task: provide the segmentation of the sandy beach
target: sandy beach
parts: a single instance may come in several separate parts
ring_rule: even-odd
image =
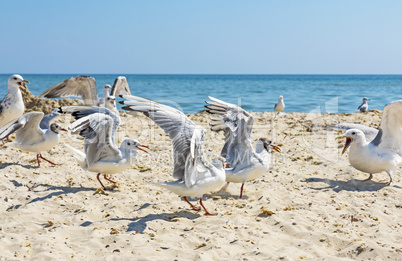
[[[173,169],[171,140],[163,131],[143,115],[132,116],[121,112],[122,122],[118,132],[118,145],[126,137],[137,138],[141,143],[149,146],[149,154],[140,152],[131,169],[110,177],[119,183],[113,190],[99,193],[100,186],[96,178],[96,174],[82,170],[63,144],[68,144],[76,148],[83,149],[82,139],[68,133],[61,133],[60,145],[41,155],[59,164],[54,167],[44,161],[37,167],[35,154],[22,152],[6,145],[1,148],[0,161],[0,203],[1,218],[0,231],[0,260],[247,260],[402,260],[402,183],[400,170],[396,173],[392,186],[387,185],[388,177],[387,173],[375,174],[372,181],[362,181],[369,176],[350,167],[347,154],[341,155],[344,141],[335,139],[340,132],[331,129],[336,123],[345,121],[365,124],[377,128],[381,118],[381,111],[374,110],[363,114],[332,114],[282,113],[276,117],[273,112],[253,113],[255,120],[252,137],[255,142],[260,137],[268,137],[281,147],[282,153],[273,153],[272,166],[264,176],[246,183],[243,199],[239,199],[240,184],[230,184],[227,190],[204,195],[204,203],[210,212],[217,213],[217,216],[205,216],[203,211],[195,212],[178,196],[151,183],[173,180],[171,173]],[[209,116],[205,111],[189,116],[193,121],[207,129],[206,151],[210,160],[218,156],[224,142],[223,132],[214,133],[208,128]],[[67,115],[55,120],[64,127],[68,126],[72,119]],[[199,205],[196,198],[192,203]]]

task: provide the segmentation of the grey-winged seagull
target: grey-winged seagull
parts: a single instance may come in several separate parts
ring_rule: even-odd
[[[139,97],[125,95],[121,97],[127,100],[119,102],[125,105],[122,109],[133,112],[141,112],[152,120],[168,134],[173,144],[174,164],[173,177],[177,179],[176,181],[160,183],[154,184],[165,188],[183,197],[186,202],[196,211],[201,210],[189,202],[187,197],[199,197],[201,205],[205,211],[205,215],[214,215],[207,211],[202,202],[202,196],[206,193],[219,190],[225,183],[224,160],[219,158],[214,160],[211,164],[206,157],[204,151],[204,147],[206,132],[202,127],[196,125],[185,115],[177,109],[164,105],[154,101]]]
[[[119,148],[115,143],[115,133],[119,123],[119,117],[106,108],[90,109],[83,107],[79,111],[77,106],[72,114],[78,120],[74,122],[68,127],[74,135],[76,133],[85,138],[84,143],[84,152],[76,149],[66,144],[65,145],[72,153],[81,167],[85,170],[98,173],[97,178],[103,189],[106,189],[99,177],[102,173],[106,180],[116,184],[116,182],[106,177],[109,174],[113,174],[122,172],[131,166],[131,159],[136,157],[138,149],[146,152],[142,147],[148,147],[141,144],[138,140],[130,138],[124,139]],[[61,107],[66,111],[69,107]]]
[[[20,88],[26,88],[26,83],[29,83],[29,81],[23,79],[23,77],[17,74],[15,74],[8,78],[8,84],[7,88],[8,90],[6,95],[0,102],[0,128],[12,121],[20,117],[24,112],[25,108]]]
[[[40,152],[49,150],[59,143],[59,131],[67,131],[55,123],[50,124],[51,120],[60,115],[57,111],[59,109],[55,109],[52,113],[46,115],[42,112],[35,111],[26,113],[17,119],[9,123],[0,129],[0,139],[4,139],[9,135],[16,132],[16,142],[7,143],[7,145],[18,148],[24,151],[32,152],[37,154],[37,162],[40,167],[40,158],[56,166],[56,164],[42,156]]]
[[[370,99],[366,97],[364,97],[362,101],[362,103],[358,108],[356,112],[367,112],[368,110],[368,105],[367,101],[370,101]]]
[[[374,139],[369,138],[365,132],[358,128],[348,129],[342,136],[346,137],[346,142],[342,154],[350,147],[349,154],[349,161],[352,166],[358,170],[370,174],[368,181],[372,178],[374,173],[379,173],[385,171],[388,173],[390,180],[389,184],[392,184],[392,176],[398,167],[402,165],[402,100],[398,100],[385,105],[380,126]]]
[[[278,101],[279,102],[275,104],[274,109],[275,111],[279,113],[280,112],[282,112],[285,108],[285,104],[283,98],[283,96],[279,96]]]
[[[223,130],[225,137],[225,144],[221,152],[221,156],[225,158],[228,165],[226,169],[226,182],[242,183],[240,193],[240,200],[242,197],[244,184],[246,181],[255,179],[266,173],[270,164],[270,148],[280,153],[280,148],[276,146],[270,141],[265,138],[261,138],[257,140],[254,151],[251,142],[251,133],[254,120],[252,115],[236,105],[228,103],[212,97],[209,97],[212,101],[207,101],[205,106],[212,115],[211,130],[216,131]]]

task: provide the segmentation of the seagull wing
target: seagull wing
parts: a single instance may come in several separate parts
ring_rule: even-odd
[[[342,122],[334,126],[334,129],[342,130],[357,129],[361,130],[365,135],[366,139],[367,142],[371,142],[376,136],[378,134],[378,130],[374,128],[365,125],[359,124]]]
[[[151,100],[135,96],[123,95],[122,98],[127,100],[119,102],[125,106],[121,108],[128,111],[136,111],[141,112],[145,115],[150,118],[169,135],[173,145],[174,161],[174,166],[173,177],[180,179],[184,179],[185,171],[185,164],[187,159],[190,155],[191,138],[193,137],[194,130],[196,126],[188,117],[178,110],[169,106],[167,106]]]
[[[61,115],[58,108],[56,108],[50,113],[45,115],[42,119],[40,123],[40,128],[43,129],[49,129],[50,125],[50,122],[55,118]]]
[[[44,135],[44,131],[40,129],[39,125],[44,115],[44,112],[32,111],[34,112],[29,112],[23,115],[17,119],[9,123],[0,129],[0,140],[15,132],[16,134],[16,143],[22,143],[29,144],[39,142],[45,139]]]
[[[114,96],[115,97],[118,95],[131,95],[131,93],[126,77],[122,76],[120,76],[116,78],[112,88],[111,91],[110,96]]]
[[[224,130],[225,139],[225,144],[222,150],[221,154],[231,166],[235,166],[244,159],[246,153],[250,153],[253,149],[251,143],[251,132],[254,120],[252,115],[236,105],[228,103],[212,97],[208,97],[212,100],[205,103],[209,104],[205,106],[212,115],[211,129],[214,131]]]
[[[119,149],[116,145],[112,139],[112,135],[113,119],[108,115],[101,113],[93,113],[74,122],[69,127],[73,134],[79,132],[80,135],[85,138],[85,142],[86,144],[85,148],[86,158],[88,166],[92,165],[100,160],[118,160],[122,157]]]
[[[190,187],[196,184],[196,182],[200,180],[204,180],[206,177],[211,176],[211,170],[212,166],[207,159],[204,152],[204,148],[206,133],[204,128],[197,126],[194,130],[190,145],[190,157],[187,158],[185,166],[184,181],[187,187]]]
[[[58,98],[70,96],[75,96],[82,97],[83,101],[85,105],[96,106],[98,103],[98,97],[95,80],[93,77],[87,76],[75,76],[53,86],[41,94],[40,96],[43,96],[47,98]]]
[[[370,143],[380,148],[385,150],[389,150],[393,151],[402,157],[402,100],[397,100],[399,101],[394,101],[386,105],[384,109],[380,126],[378,133],[374,140]]]

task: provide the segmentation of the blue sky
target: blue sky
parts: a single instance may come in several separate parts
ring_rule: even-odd
[[[64,73],[93,74],[97,73],[136,74],[150,73],[219,74],[402,74],[402,1],[372,1],[368,0],[342,1],[267,1],[208,0],[200,1],[153,0],[133,1],[45,1],[17,1],[2,1],[0,5],[0,73]]]

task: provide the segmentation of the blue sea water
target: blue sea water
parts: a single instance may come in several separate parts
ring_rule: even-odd
[[[128,81],[132,94],[151,99],[176,107],[186,113],[194,113],[204,109],[204,102],[210,95],[228,102],[240,105],[245,109],[257,112],[272,111],[279,95],[283,95],[286,106],[285,112],[327,112],[336,113],[355,112],[364,97],[370,98],[369,109],[383,109],[384,105],[392,101],[402,99],[402,75],[137,75],[124,75]],[[31,82],[28,87],[33,94],[38,95],[52,86],[74,75],[62,74],[22,74],[23,77]],[[104,84],[113,84],[115,78],[120,75],[105,74],[91,75],[96,79],[98,91],[101,95]],[[0,99],[7,93],[7,81],[10,74],[0,74]]]

